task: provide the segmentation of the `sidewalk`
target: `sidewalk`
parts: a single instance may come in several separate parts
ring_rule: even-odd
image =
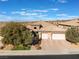
[[[46,51],[42,50],[30,50],[24,51],[26,50],[18,51],[14,51],[4,50],[6,51],[2,50],[0,52],[0,56],[1,56],[5,55],[3,56],[10,55],[8,56],[16,55],[26,55],[24,56],[33,55],[61,55],[68,54],[66,55],[71,54],[79,54],[79,49],[75,50],[70,50],[72,51],[68,50],[60,50],[62,51],[58,50],[50,50]]]

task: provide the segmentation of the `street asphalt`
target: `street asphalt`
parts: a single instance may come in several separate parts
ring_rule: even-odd
[[[73,54],[75,55],[41,55],[35,56],[37,55],[34,56],[29,55],[31,56],[0,56],[0,59],[79,59],[79,55],[77,54]]]

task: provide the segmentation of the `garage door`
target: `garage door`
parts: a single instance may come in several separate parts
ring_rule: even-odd
[[[65,34],[60,34],[54,33],[56,34],[52,34],[52,39],[55,40],[65,40]]]
[[[42,39],[48,39],[49,38],[48,34],[44,33],[42,35]]]

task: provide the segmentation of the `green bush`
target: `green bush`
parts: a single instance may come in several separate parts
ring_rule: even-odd
[[[15,22],[9,22],[11,23],[7,23],[2,29],[1,27],[1,36],[5,38],[2,39],[2,43],[5,44],[11,44],[15,46],[19,45],[30,45],[28,44],[32,43],[32,33],[29,29],[25,28],[27,27],[19,23]],[[17,47],[19,48],[21,46]],[[21,48],[23,48],[22,46]]]
[[[15,46],[12,50],[30,50],[31,48],[31,46],[30,45],[26,46],[20,45]]]
[[[77,28],[76,27],[73,27],[69,28],[66,32],[66,40],[72,43],[73,43],[77,44],[79,41],[79,33]]]

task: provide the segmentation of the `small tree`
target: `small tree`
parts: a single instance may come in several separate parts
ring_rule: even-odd
[[[15,22],[9,22],[11,23],[7,23],[1,30],[1,36],[5,37],[2,39],[3,44],[11,44],[15,46],[20,45],[28,45],[32,43],[32,34],[30,30],[28,29],[23,25],[19,23]]]
[[[69,28],[66,32],[66,40],[72,43],[73,43],[77,44],[79,41],[79,33],[77,28],[76,27],[73,27]]]
[[[33,38],[32,39],[32,45],[34,45],[39,44],[39,40],[40,41],[38,32],[36,32],[32,31]]]

